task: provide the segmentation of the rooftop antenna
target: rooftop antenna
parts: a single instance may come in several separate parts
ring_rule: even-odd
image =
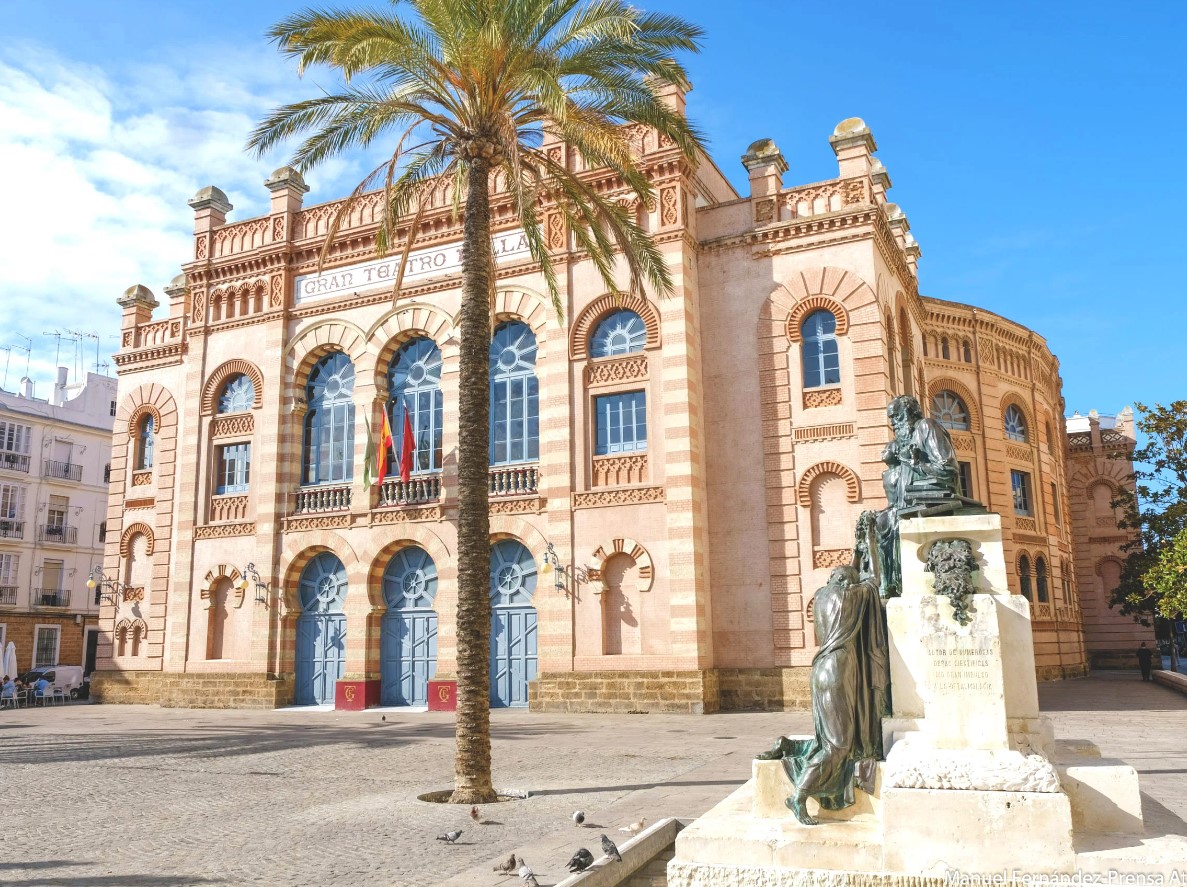
[[[75,381],[79,381],[81,363],[80,352],[81,348],[80,344],[85,335],[84,333],[73,330],[65,330],[63,336],[74,343],[74,373]]]
[[[98,373],[100,364],[100,337],[97,332],[87,332],[81,334],[83,338],[95,340],[96,355],[95,366],[95,372]]]
[[[55,354],[55,361],[54,365],[55,369],[59,366],[61,341],[63,334],[61,330],[51,331],[43,332],[42,336],[53,337],[56,339]]]
[[[6,352],[7,356],[3,378],[3,382],[0,382],[0,389],[6,388],[7,382],[7,377],[11,356],[12,346],[2,346],[0,349]]]
[[[30,370],[32,338],[17,333],[16,336],[26,342],[26,346],[17,345],[11,346],[20,350],[24,350],[26,354],[26,369],[25,378],[29,377]]]

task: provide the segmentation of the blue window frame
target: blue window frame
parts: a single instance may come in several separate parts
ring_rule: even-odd
[[[1027,429],[1024,415],[1018,406],[1012,404],[1006,408],[1004,416],[1004,429],[1007,438],[1014,441],[1027,442]]]
[[[217,404],[217,410],[219,414],[244,412],[253,408],[255,395],[254,385],[250,378],[243,374],[239,374],[232,377],[224,387]]]
[[[590,348],[590,356],[596,358],[623,355],[643,350],[647,335],[646,327],[642,319],[636,312],[625,309],[618,309],[606,316],[595,329]]]
[[[304,432],[304,470],[303,483],[308,485],[346,482],[353,478],[354,431],[354,406],[352,400],[354,377],[354,368],[348,356],[341,352],[335,352],[321,359],[312,369],[306,388],[308,407]]]
[[[415,450],[412,471],[416,473],[440,471],[442,463],[442,436],[443,396],[440,388],[442,365],[440,350],[430,338],[418,337],[404,344],[393,357],[389,370],[389,415],[395,448],[392,457],[398,465],[403,436],[404,410],[408,411],[414,436]]]
[[[495,331],[490,349],[490,464],[498,465],[535,461],[539,458],[539,388],[535,370],[537,347],[536,339],[530,328],[521,322],[512,321],[500,324]]]
[[[220,446],[218,450],[216,494],[242,493],[248,490],[250,478],[250,455],[251,445],[247,443]]]
[[[141,420],[137,446],[136,470],[147,470],[153,467],[155,441],[155,417],[149,413]]]
[[[645,392],[637,391],[601,396],[595,398],[596,426],[596,436],[595,455],[602,455],[646,450],[647,444],[646,407]]]
[[[822,309],[813,312],[806,317],[801,325],[803,380],[804,388],[814,388],[840,383],[838,346],[836,336],[836,319],[831,312]]]
[[[1011,470],[1011,481],[1015,515],[1028,516],[1033,515],[1031,484],[1030,477],[1028,473],[1015,470]]]

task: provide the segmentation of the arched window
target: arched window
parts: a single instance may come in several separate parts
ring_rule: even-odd
[[[537,346],[536,339],[530,328],[522,322],[511,321],[500,324],[495,330],[490,350],[490,464],[500,465],[537,460],[539,447],[539,388],[535,370]]]
[[[1035,560],[1035,582],[1037,599],[1039,603],[1047,603],[1049,600],[1048,581],[1048,574],[1046,560],[1041,556],[1037,556]]]
[[[1027,429],[1024,415],[1018,406],[1012,404],[1005,410],[1004,421],[1004,429],[1007,438],[1014,441],[1027,442]]]
[[[625,309],[618,309],[606,316],[597,326],[593,334],[590,350],[591,357],[605,357],[622,355],[642,350],[646,342],[647,332],[643,320],[636,312]]]
[[[505,539],[493,544],[491,548],[491,606],[526,606],[531,604],[537,581],[537,570],[534,558],[523,544],[513,539]]]
[[[836,319],[832,313],[822,308],[809,314],[801,325],[802,344],[803,388],[813,388],[840,383],[838,346],[836,336]]]
[[[140,421],[137,439],[136,456],[136,470],[147,470],[153,468],[155,437],[155,418],[151,413],[145,415]]]
[[[968,339],[962,341],[963,362],[972,364],[971,346]]]
[[[950,359],[950,352],[949,341],[947,337],[941,337],[941,357],[946,360]]]
[[[1054,455],[1055,451],[1055,442],[1052,423],[1048,418],[1045,425],[1047,440],[1047,449],[1050,454]]]
[[[389,562],[383,576],[383,592],[388,609],[432,609],[438,586],[438,575],[435,563],[425,550],[417,546],[410,546],[399,551]]]
[[[308,411],[305,421],[304,438],[304,484],[340,483],[351,480],[353,476],[354,426],[354,406],[352,400],[354,380],[354,367],[348,356],[341,352],[334,352],[320,359],[311,372],[306,387]]]
[[[1018,570],[1019,582],[1021,594],[1029,600],[1032,600],[1031,575],[1031,570],[1029,557],[1024,554],[1018,559]]]
[[[255,394],[254,385],[249,377],[243,374],[239,374],[231,377],[223,389],[217,404],[217,410],[218,414],[244,412],[253,408]]]
[[[340,559],[332,553],[323,551],[315,556],[306,566],[302,572],[298,583],[299,597],[303,615],[334,613],[341,613],[348,588],[348,581],[345,567]]]
[[[947,428],[953,430],[970,430],[968,411],[960,397],[948,390],[944,390],[937,393],[932,400],[931,418]]]
[[[418,337],[404,344],[393,357],[389,370],[389,416],[397,453],[393,454],[398,465],[404,425],[404,412],[408,411],[415,447],[412,469],[413,473],[439,471],[442,464],[442,435],[443,395],[440,387],[442,367],[441,351],[431,339]]]

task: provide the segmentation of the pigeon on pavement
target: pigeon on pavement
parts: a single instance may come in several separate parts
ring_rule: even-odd
[[[527,887],[539,887],[539,886],[533,871],[525,862],[519,869],[519,877]]]
[[[454,830],[456,831],[451,831],[437,837],[436,840],[443,841],[452,844],[458,840],[462,833],[462,830]]]
[[[591,852],[585,848],[580,848],[572,856],[567,865],[570,872],[575,873],[583,872],[594,863],[594,858]]]
[[[472,806],[469,813],[470,818],[476,823],[481,823],[481,817],[479,809],[477,806]]]
[[[576,826],[580,826],[584,823],[585,819],[585,815],[583,811],[577,810],[572,814],[572,818]]]
[[[646,821],[644,817],[639,820],[631,823],[627,826],[619,828],[619,831],[628,833],[633,836],[638,834],[645,826]]]
[[[604,834],[600,836],[602,849],[605,855],[615,861],[621,862],[622,859],[618,849],[612,840]]]
[[[508,860],[493,867],[493,871],[507,874],[511,874],[517,870],[517,857],[513,852],[508,859]]]

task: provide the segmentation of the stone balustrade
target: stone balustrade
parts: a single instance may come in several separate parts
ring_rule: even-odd
[[[435,502],[439,500],[441,495],[441,477],[439,473],[420,475],[412,475],[407,483],[398,478],[387,479],[380,488],[377,507],[388,507]]]
[[[210,522],[225,522],[246,520],[248,511],[248,495],[216,495],[211,497],[210,504],[209,518]]]
[[[294,514],[308,514],[341,511],[349,510],[351,503],[351,487],[347,485],[327,485],[302,488],[297,491]]]
[[[534,495],[538,493],[539,467],[535,464],[522,464],[520,465],[491,467],[489,474],[490,481],[489,492],[490,497],[517,496]]]

